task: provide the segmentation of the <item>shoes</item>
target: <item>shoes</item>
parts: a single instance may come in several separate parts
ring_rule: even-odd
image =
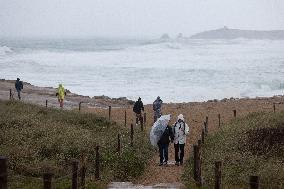
[[[166,160],[163,164],[163,165],[167,166],[168,165]]]
[[[159,166],[162,166],[163,164],[164,163],[160,163]]]
[[[176,162],[175,165],[179,166],[179,162]]]
[[[181,159],[180,164],[181,165],[183,165],[183,161]]]

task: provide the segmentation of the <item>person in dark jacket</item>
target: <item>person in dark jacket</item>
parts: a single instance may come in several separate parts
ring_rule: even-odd
[[[21,93],[20,95],[22,88],[23,90],[23,82],[21,81],[20,80],[18,77],[15,83],[15,88],[18,94],[18,97],[20,101],[21,99]]]
[[[161,97],[159,95],[157,98],[153,103],[154,118],[154,122],[156,122],[158,118],[162,117],[161,116],[161,110],[163,101],[159,98]]]
[[[168,151],[169,143],[174,141],[174,135],[172,131],[172,128],[168,125],[162,135],[159,141],[158,142],[159,151],[160,157],[160,162],[159,166],[166,165],[167,165],[168,157]]]
[[[138,125],[138,121],[140,121],[141,124],[143,122],[142,111],[144,111],[144,108],[143,103],[140,97],[139,97],[137,101],[135,103],[133,109],[133,111],[136,115],[136,125]]]

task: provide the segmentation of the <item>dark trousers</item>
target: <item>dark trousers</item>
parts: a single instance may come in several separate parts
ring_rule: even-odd
[[[17,90],[19,100],[21,100],[21,90]]]
[[[175,152],[175,160],[176,162],[180,162],[183,163],[184,153],[184,148],[185,144],[181,144],[177,143],[179,144],[174,144]]]
[[[141,112],[140,114],[136,113],[136,123],[137,125],[140,120],[140,124],[143,124],[143,118]]]
[[[160,163],[167,162],[168,160],[168,150],[169,144],[158,144],[160,157]]]

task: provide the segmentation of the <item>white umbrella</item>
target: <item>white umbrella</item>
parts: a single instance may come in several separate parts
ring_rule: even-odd
[[[169,122],[171,117],[170,116],[172,115],[164,115],[162,116],[156,121],[152,127],[150,134],[150,141],[152,145],[156,147],[158,142],[159,141],[167,126]]]

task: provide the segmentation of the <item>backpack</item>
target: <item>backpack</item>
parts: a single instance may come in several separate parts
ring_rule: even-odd
[[[24,82],[20,81],[20,88],[23,89],[23,83]]]
[[[153,109],[154,111],[158,110],[158,107],[160,102],[156,100],[153,102]]]
[[[175,128],[178,122],[175,122],[175,124],[173,128],[173,132],[175,136]],[[183,130],[185,135],[185,122],[184,121],[180,122],[183,123],[183,128],[184,126]],[[179,127],[179,129],[180,129],[180,128]]]

